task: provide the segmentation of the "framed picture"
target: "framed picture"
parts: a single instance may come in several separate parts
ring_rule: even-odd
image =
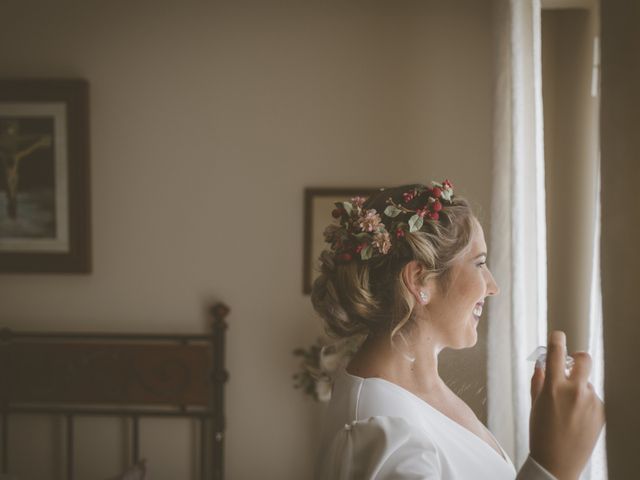
[[[90,226],[89,147],[88,83],[84,80],[0,79],[0,272],[51,273],[59,272],[88,273],[91,269]]]
[[[304,192],[304,226],[303,293],[310,294],[312,285],[319,272],[319,264],[318,260],[321,252],[329,246],[324,242],[323,230],[333,221],[331,213],[335,207],[334,203],[351,199],[356,196],[368,197],[380,189],[372,187],[352,188],[306,188]]]

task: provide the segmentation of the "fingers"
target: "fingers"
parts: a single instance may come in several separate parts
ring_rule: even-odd
[[[550,334],[548,344],[546,363],[545,382],[552,383],[565,378],[566,337],[565,333],[563,331],[555,330]]]
[[[587,384],[590,374],[592,366],[592,362],[591,358],[589,354],[585,352],[577,352],[572,355],[574,360],[574,364],[568,377],[573,380],[583,384]]]
[[[533,375],[531,381],[531,396],[532,404],[534,403],[543,388],[545,376],[544,371],[542,368],[535,367]]]

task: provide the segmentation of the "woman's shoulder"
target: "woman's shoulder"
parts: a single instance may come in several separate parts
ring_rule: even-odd
[[[330,402],[324,416],[320,438],[321,450],[326,452],[330,444],[337,442],[354,428],[359,432],[364,431],[366,435],[359,435],[359,439],[376,438],[384,444],[387,438],[405,438],[409,435],[420,435],[425,438],[429,438],[431,429],[424,413],[414,399],[399,387],[382,379],[357,377],[343,370],[336,375]]]
[[[373,417],[383,417],[402,418],[412,425],[421,424],[425,413],[424,408],[415,396],[401,387],[383,379],[375,377],[365,378],[354,375],[342,370],[335,380],[329,412],[331,416],[339,417],[342,424],[367,419]]]
[[[372,416],[345,424],[321,453],[316,478],[320,479],[367,478],[402,478],[397,475],[403,471],[403,478],[440,478],[441,465],[438,453],[435,445],[423,430],[408,422],[405,418],[393,416]]]

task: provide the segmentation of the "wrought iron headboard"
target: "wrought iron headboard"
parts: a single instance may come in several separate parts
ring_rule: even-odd
[[[213,320],[210,334],[190,335],[17,332],[6,329],[0,330],[0,415],[2,419],[0,459],[0,471],[5,474],[9,471],[9,414],[50,414],[65,417],[65,470],[67,480],[74,480],[74,417],[79,416],[113,416],[131,419],[131,457],[136,463],[139,459],[139,420],[143,417],[190,417],[200,422],[200,470],[202,477],[224,480],[224,385],[229,376],[225,368],[225,333],[229,308],[219,302],[209,310]]]

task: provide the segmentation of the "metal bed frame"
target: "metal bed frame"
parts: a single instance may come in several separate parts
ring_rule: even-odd
[[[139,422],[142,417],[174,417],[193,418],[200,423],[200,478],[224,479],[224,386],[229,377],[225,367],[225,334],[229,307],[217,302],[210,310],[212,325],[210,334],[189,335],[33,332],[17,332],[6,329],[0,330],[0,412],[1,422],[0,473],[7,474],[9,470],[9,416],[19,414],[48,414],[64,417],[66,480],[74,480],[74,419],[79,416],[111,416],[131,419],[131,457],[136,464],[140,459]]]

